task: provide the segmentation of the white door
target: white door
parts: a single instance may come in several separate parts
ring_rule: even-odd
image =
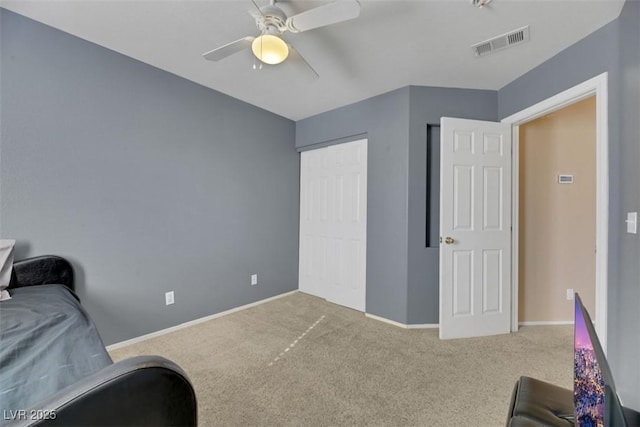
[[[440,339],[491,335],[510,332],[511,310],[511,126],[507,124],[450,118],[441,118],[440,254]]]
[[[367,139],[301,152],[299,290],[360,311],[365,311],[366,271],[367,163]]]

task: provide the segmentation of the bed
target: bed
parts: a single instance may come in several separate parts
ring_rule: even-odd
[[[10,426],[62,425],[67,426],[193,426],[197,425],[197,407],[195,393],[189,379],[182,369],[172,362],[159,356],[144,356],[127,359],[114,364],[108,354],[96,328],[74,291],[73,270],[69,262],[60,257],[46,256],[14,262],[14,276],[10,287],[11,299],[0,303],[0,423]]]

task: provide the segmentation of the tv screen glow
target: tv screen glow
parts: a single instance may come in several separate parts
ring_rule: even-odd
[[[592,341],[583,315],[579,304],[579,299],[576,297],[575,306],[574,359],[574,397],[575,419],[576,426],[583,427],[604,427],[605,413],[605,383],[603,379],[602,370],[598,362]]]

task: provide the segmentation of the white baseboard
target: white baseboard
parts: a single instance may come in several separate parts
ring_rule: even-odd
[[[171,327],[147,334],[131,339],[110,345],[106,347],[106,351],[111,351],[144,341],[156,337],[188,327],[211,320],[237,312],[250,308],[278,299],[297,293],[299,290],[294,290],[286,293],[265,299],[241,306],[225,311],[197,319]]]
[[[404,326],[408,329],[437,329],[439,328],[439,324],[408,324]]]
[[[406,324],[395,321],[382,317],[367,313],[364,313],[366,317],[376,320],[399,327],[407,329],[435,329],[439,328],[439,324]],[[526,321],[524,322],[519,322],[518,325],[521,326],[541,326],[564,325],[572,325],[575,323],[572,321]]]
[[[382,317],[367,313],[365,313],[365,316],[372,319],[393,325],[401,328],[408,329],[430,329],[439,328],[439,324],[405,324],[398,322]]]
[[[399,327],[407,329],[435,329],[439,328],[439,324],[406,324],[395,321],[382,317],[367,313],[364,313],[366,317],[386,323]],[[572,325],[575,323],[572,321],[526,321],[524,322],[519,322],[518,325],[521,326],[541,326],[564,325]]]
[[[520,326],[540,326],[561,325],[572,325],[575,323],[572,321],[525,321],[523,322],[518,322],[519,327]]]

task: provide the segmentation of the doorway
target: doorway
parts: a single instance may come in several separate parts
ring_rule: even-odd
[[[519,126],[519,198],[518,203],[519,221],[518,323],[522,325],[570,324],[573,320],[573,294],[577,291],[590,312],[595,312],[596,185],[596,100],[593,96]]]
[[[595,328],[604,351],[606,352],[607,336],[607,295],[608,263],[609,196],[608,129],[608,74],[606,72],[566,90],[506,118],[502,122],[511,124],[513,128],[514,146],[514,157],[513,178],[514,200],[518,200],[519,176],[518,148],[519,126],[543,116],[595,95],[596,124],[596,207],[595,290]],[[518,254],[519,244],[519,214],[518,203],[514,203],[512,214],[513,233],[512,281],[512,331],[518,331],[518,297],[519,258]]]

